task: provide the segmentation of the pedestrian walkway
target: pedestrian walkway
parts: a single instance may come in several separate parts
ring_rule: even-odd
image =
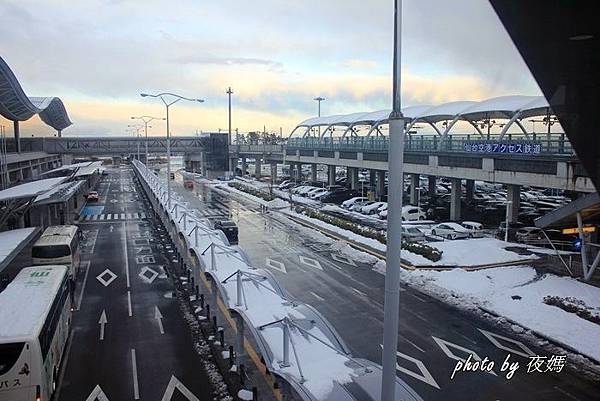
[[[112,213],[104,214],[97,214],[81,216],[80,221],[110,221],[123,220],[142,219],[146,219],[146,213],[139,213],[118,213],[110,214]]]

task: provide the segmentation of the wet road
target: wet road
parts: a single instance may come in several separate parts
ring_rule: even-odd
[[[580,378],[576,373],[565,370],[560,373],[526,373],[530,354],[546,355],[539,349],[522,343],[503,330],[431,298],[411,288],[403,287],[401,291],[400,332],[398,347],[398,375],[410,385],[426,400],[458,399],[463,400],[592,400],[597,398],[598,385]],[[268,215],[260,214],[260,206],[240,196],[211,189],[204,185],[195,184],[194,191],[184,189],[179,177],[172,187],[205,216],[228,215],[237,222],[240,232],[240,244],[256,267],[270,269],[292,296],[314,306],[330,320],[349,346],[355,356],[362,357],[381,363],[380,343],[383,329],[383,300],[384,276],[372,270],[370,266],[348,258],[326,245],[310,239],[304,230],[293,224],[282,223]],[[457,360],[464,360],[470,353],[496,362],[492,372],[459,373],[452,381],[450,377]],[[510,362],[519,362],[520,368],[510,380],[506,379],[507,372],[501,372],[501,366],[510,351]]]
[[[198,355],[195,351],[189,328],[183,317],[176,299],[171,294],[173,287],[163,268],[171,264],[174,251],[169,248],[166,235],[154,221],[150,219],[150,206],[133,180],[133,171],[129,168],[108,169],[109,175],[102,178],[98,187],[100,202],[83,208],[80,226],[85,238],[82,244],[82,268],[78,276],[78,289],[75,299],[77,308],[73,316],[73,330],[63,371],[57,399],[61,401],[124,400],[212,400],[210,389]]]

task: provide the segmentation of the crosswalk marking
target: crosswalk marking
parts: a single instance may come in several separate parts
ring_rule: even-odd
[[[101,214],[99,218],[99,220],[104,220],[105,219],[105,215],[103,214]]]
[[[97,220],[99,215],[93,215],[92,220]]]
[[[81,216],[80,221],[109,221],[131,219],[144,219],[147,217],[146,213],[140,212],[135,213],[126,213],[128,214],[123,213],[119,214],[120,213],[116,213],[89,215]]]
[[[107,220],[111,220],[112,218],[112,214],[108,214],[106,218]]]
[[[121,213],[120,217],[123,221],[125,218],[125,214],[123,213]]]

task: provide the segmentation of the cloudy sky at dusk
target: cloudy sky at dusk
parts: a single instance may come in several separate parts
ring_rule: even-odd
[[[177,104],[172,111],[172,132],[179,135],[227,127],[227,86],[233,87],[233,126],[243,131],[263,129],[290,131],[297,122],[316,114],[315,95],[326,97],[322,105],[323,115],[390,108],[393,0],[290,0],[217,1],[195,0],[89,0],[71,1],[3,0],[0,4],[2,46],[0,56],[6,61],[29,96],[58,96],[63,100],[74,123],[64,134],[82,135],[123,134],[131,115],[162,115],[165,111],[158,99],[141,99],[138,93],[167,91],[207,99],[203,104]],[[403,105],[431,104],[454,100],[475,100],[507,94],[539,95],[538,87],[488,2],[483,0],[405,0],[403,35]],[[22,126],[24,135],[49,132],[36,117]],[[157,124],[153,129],[157,135],[164,133],[164,126]]]

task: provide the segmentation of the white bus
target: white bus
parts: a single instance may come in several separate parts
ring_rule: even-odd
[[[71,306],[68,282],[68,270],[66,266],[35,266],[22,269],[12,282],[0,294],[0,401],[25,401],[29,400],[42,401],[50,400],[56,388],[60,367],[71,325]]]
[[[80,232],[78,227],[74,225],[61,225],[57,226],[51,226],[47,228],[32,248],[32,257],[34,265],[66,265],[69,269],[69,274],[71,279],[75,280],[79,268],[80,258],[79,242],[80,238]]]

